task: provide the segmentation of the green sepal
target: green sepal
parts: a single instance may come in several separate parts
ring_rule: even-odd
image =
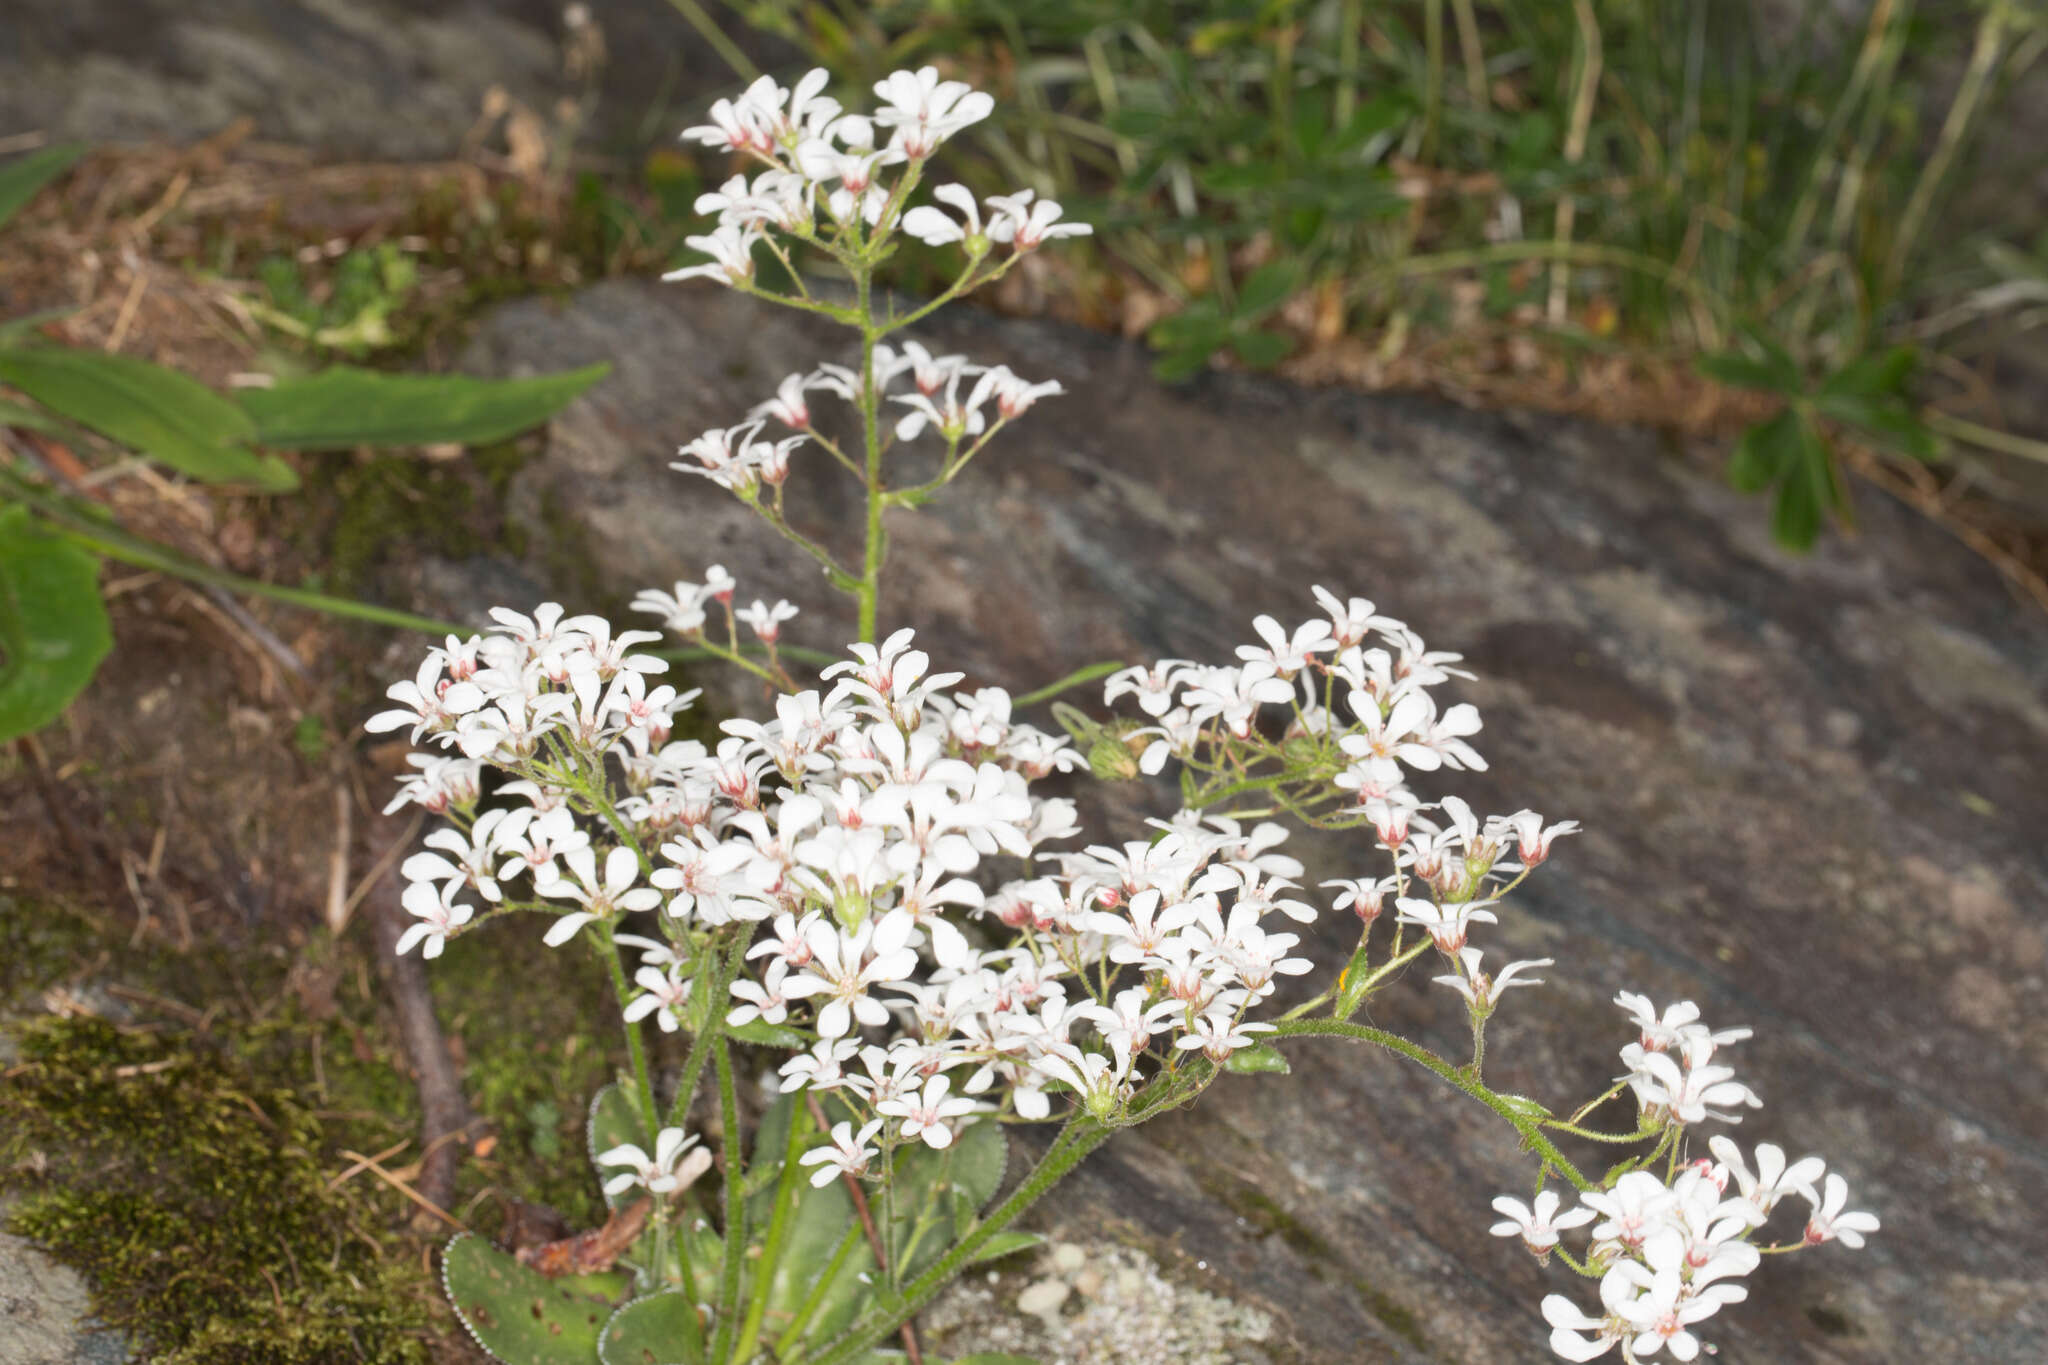
[[[1224,1070],[1240,1074],[1252,1074],[1267,1073],[1290,1074],[1291,1067],[1284,1056],[1272,1045],[1263,1043],[1233,1051],[1224,1063]]]

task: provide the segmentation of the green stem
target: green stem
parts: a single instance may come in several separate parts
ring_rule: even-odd
[[[744,1322],[729,1359],[732,1365],[747,1365],[757,1346],[776,1269],[780,1262],[794,1209],[796,1190],[804,1172],[797,1159],[803,1138],[808,1134],[812,1120],[808,1105],[792,1104],[780,1175],[763,1250],[754,1275]]]
[[[723,1030],[723,1019],[713,1020],[712,1050],[720,1098],[724,1156],[725,1227],[721,1279],[711,1360],[725,1360],[735,1335],[747,1238],[747,1217],[744,1164],[736,1089],[730,1052]]]
[[[640,1027],[637,1023],[623,1023],[633,1064],[640,1108],[646,1128],[647,1151],[653,1150],[660,1126],[654,1099],[652,1080]],[[607,964],[618,1003],[622,1011],[629,1002],[629,986],[617,953],[614,929],[609,920],[599,921],[601,950]]]
[[[1025,707],[1051,699],[1072,688],[1080,686],[1123,669],[1126,665],[1121,660],[1110,660],[1088,665],[1053,682],[1013,699],[1013,707]]]
[[[1413,1042],[1386,1031],[1341,1020],[1321,1019],[1277,1022],[1269,1037],[1338,1037],[1374,1043],[1417,1063],[1502,1116],[1522,1135],[1524,1142],[1582,1193],[1598,1187],[1577,1169],[1543,1133],[1541,1120],[1521,1111],[1471,1076],[1469,1072]]]
[[[864,1315],[809,1361],[809,1365],[846,1365],[909,1319],[947,1283],[957,1276],[996,1233],[1002,1230],[1107,1139],[1111,1132],[1083,1114],[1073,1117],[1015,1191],[933,1265],[904,1287],[901,1299],[875,1315]]]
[[[706,950],[711,962],[710,999],[713,1003],[704,1030],[694,1036],[687,1052],[681,1077],[667,1120],[668,1126],[683,1126],[703,1068],[709,1054],[704,1042],[706,1033],[722,1036],[725,1025],[721,1005],[728,1000],[731,983],[743,962],[749,939],[741,932],[721,956],[720,947],[714,939]],[[705,980],[700,975],[695,989],[705,989]]]
[[[862,411],[865,460],[866,521],[862,576],[857,595],[859,608],[858,639],[865,643],[876,642],[879,584],[884,552],[882,517],[884,501],[881,477],[882,448],[879,431],[879,409],[881,398],[875,382],[875,349],[879,331],[870,314],[870,273],[864,266],[856,275],[861,332]]]
[[[242,595],[272,599],[333,616],[436,635],[468,634],[465,628],[449,623],[322,593],[261,582],[202,564],[115,530],[94,525],[90,519],[64,509],[60,500],[38,495],[13,479],[6,497],[20,501],[55,522],[67,538],[107,558],[196,583],[214,586]]]

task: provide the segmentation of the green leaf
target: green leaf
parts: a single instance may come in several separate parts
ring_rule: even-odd
[[[0,322],[0,347],[20,344],[24,338],[32,338],[37,329],[45,324],[74,314],[81,310],[76,307],[60,307],[27,314]]]
[[[1903,399],[1891,396],[1872,396],[1843,392],[1824,393],[1815,400],[1815,407],[1824,415],[1914,459],[1932,461],[1941,457],[1942,445],[1936,434],[1920,420]]]
[[[1730,351],[1700,355],[1695,361],[1696,368],[1707,377],[1728,386],[1775,393],[1790,398],[1802,392],[1801,377],[1795,367],[1782,366],[1771,360],[1758,359],[1739,352]]]
[[[620,1272],[549,1279],[473,1235],[464,1232],[452,1240],[443,1251],[443,1283],[450,1302],[472,1336],[495,1359],[509,1365],[590,1365],[597,1360],[600,1336],[612,1314],[612,1304],[625,1293],[628,1277]]]
[[[1152,345],[1162,350],[1202,348],[1204,356],[1224,343],[1229,333],[1229,323],[1214,298],[1203,298],[1192,303],[1185,309],[1156,323],[1148,332],[1148,339]]]
[[[0,378],[46,407],[194,478],[207,482],[250,484],[269,491],[287,491],[297,486],[297,475],[280,460],[260,457],[244,445],[256,432],[241,408],[185,375],[138,359],[75,348],[36,346],[0,350]]]
[[[1220,337],[1214,344],[1181,348],[1164,352],[1154,363],[1153,370],[1156,378],[1165,383],[1178,383],[1191,378],[1205,368],[1209,358],[1221,344]]]
[[[1221,198],[1256,194],[1274,189],[1284,182],[1288,174],[1287,168],[1277,160],[1261,160],[1240,164],[1225,163],[1205,166],[1197,174],[1198,182],[1204,190]]]
[[[97,586],[98,558],[73,544],[39,529],[24,506],[0,509],[0,743],[34,732],[53,721],[89,682],[112,643],[107,615]]]
[[[281,381],[269,389],[248,389],[240,396],[261,444],[280,448],[313,450],[448,443],[484,444],[507,438],[542,424],[606,374],[610,366],[602,364],[533,378],[495,380],[461,376],[396,375],[338,366],[306,379]]]
[[[4,225],[46,185],[74,165],[90,148],[84,143],[61,143],[45,147],[0,166],[0,227]]]
[[[64,424],[38,410],[0,397],[0,427],[11,427],[60,435],[67,429]]]
[[[1810,549],[1816,538],[1828,507],[1841,505],[1841,492],[1834,475],[1832,454],[1822,434],[1808,421],[1796,421],[1796,454],[1779,486],[1773,509],[1773,536],[1786,548],[1802,551]]]
[[[795,1030],[756,1019],[745,1025],[725,1027],[727,1035],[736,1040],[753,1045],[802,1050],[809,1047],[810,1040]]]
[[[1524,1117],[1539,1120],[1551,1117],[1551,1112],[1541,1103],[1529,1097],[1510,1093],[1501,1093],[1498,1097],[1512,1110]]]
[[[1283,304],[1299,285],[1299,272],[1294,261],[1280,258],[1258,268],[1243,283],[1239,290],[1234,317],[1239,322],[1256,322]]]
[[[696,1314],[696,1307],[681,1290],[666,1290],[631,1301],[618,1309],[604,1326],[597,1344],[597,1359],[604,1365],[682,1365],[685,1355],[682,1346],[687,1315]]]
[[[1780,478],[1798,456],[1797,415],[1788,407],[1774,416],[1749,427],[1738,440],[1730,459],[1728,474],[1731,484],[1740,491],[1751,493],[1762,491]]]
[[[1234,334],[1231,340],[1231,348],[1243,362],[1254,369],[1267,369],[1276,364],[1294,349],[1294,339],[1286,334],[1261,330]]]
[[[1225,1063],[1225,1070],[1242,1074],[1273,1073],[1288,1074],[1292,1069],[1284,1056],[1271,1044],[1260,1044],[1232,1052]]]
[[[1870,398],[1901,395],[1917,363],[1917,352],[1911,347],[1902,345],[1859,357],[1830,376],[1818,391],[1821,396],[1848,395]]]
[[[969,1263],[976,1264],[1000,1259],[1043,1244],[1046,1240],[1042,1235],[1016,1231],[1006,1231],[993,1234],[975,1253]]]

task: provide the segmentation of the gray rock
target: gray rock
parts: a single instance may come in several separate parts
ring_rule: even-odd
[[[561,98],[582,93],[582,82],[564,75],[562,0],[211,0],[199,6],[167,0],[9,0],[0,52],[0,134],[39,130],[67,140],[184,140],[210,135],[242,116],[254,119],[258,137],[296,143],[336,158],[431,159],[455,155],[493,84],[546,117]],[[676,136],[685,102],[732,84],[735,78],[665,0],[606,0],[587,6],[605,32],[607,55],[594,131],[600,143],[640,145]],[[744,32],[740,37],[759,56],[763,40]]]
[[[1860,1254],[1837,1247],[1776,1261],[1710,1330],[1728,1362],[2048,1359],[2048,1235],[2035,1213],[2048,1197],[2048,1014],[2043,1007],[2048,628],[1943,532],[1859,488],[1860,533],[1800,559],[1771,546],[1763,509],[1640,433],[1213,375],[1177,391],[1152,382],[1141,350],[1095,334],[954,310],[923,337],[1066,385],[932,506],[891,520],[896,555],[883,625],[914,624],[939,663],[1023,690],[1099,658],[1227,657],[1258,612],[1305,617],[1312,582],[1367,595],[1473,665],[1491,769],[1458,788],[1488,809],[1528,806],[1585,823],[1486,936],[1490,951],[1558,958],[1544,989],[1511,996],[1489,1039],[1491,1082],[1562,1105],[1604,1089],[1627,1031],[1611,1000],[1618,987],[1699,1001],[1709,1021],[1758,1029],[1734,1059],[1768,1103],[1737,1135],[1824,1153],[1886,1226]],[[1494,1117],[1398,1059],[1332,1043],[1298,1049],[1293,1077],[1227,1077],[1199,1106],[1114,1141],[1050,1202],[1049,1222],[1076,1241],[1116,1226],[1197,1283],[1272,1312],[1294,1358],[1311,1361],[1538,1359],[1541,1294],[1574,1286],[1486,1232],[1492,1195],[1525,1188],[1531,1170]],[[806,608],[789,637],[828,649],[851,631],[816,572],[714,487],[666,471],[675,446],[764,398],[784,372],[845,349],[835,333],[715,289],[627,283],[501,308],[482,325],[470,364],[500,374],[610,360],[616,371],[555,423],[549,455],[520,473],[513,496],[535,526],[572,527],[593,579],[612,600],[723,561],[749,597],[787,595]],[[844,557],[857,545],[856,503],[823,456],[804,453],[791,489],[793,520]],[[1457,1055],[1463,1019],[1422,973],[1375,1001],[1374,1020]],[[1127,831],[1157,793],[1126,785],[1096,804]],[[1311,878],[1350,870],[1357,847],[1310,845]],[[433,578],[459,606],[478,567],[442,566]],[[1331,965],[1351,946],[1333,919],[1314,948]],[[547,580],[538,549],[532,562],[489,570]]]
[[[89,1317],[89,1291],[79,1275],[51,1260],[26,1240],[0,1231],[0,1365],[118,1365],[129,1356],[120,1334],[95,1328]],[[5,1222],[6,1206],[0,1203],[0,1224]]]

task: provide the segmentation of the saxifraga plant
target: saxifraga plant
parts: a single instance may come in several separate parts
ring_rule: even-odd
[[[898,334],[1076,226],[1029,192],[984,201],[949,183],[911,206],[935,147],[991,111],[992,100],[927,68],[882,80],[873,117],[843,112],[816,70],[787,91],[765,77],[685,136],[759,164],[698,202],[719,224],[690,243],[710,259],[681,271],[854,328],[860,360],[791,375],[743,424],[692,440],[679,468],[727,487],[857,600],[860,640],[809,684],[780,638],[790,604],[739,607],[722,568],[635,601],[683,639],[779,691],[771,720],[728,719],[716,748],[673,737],[673,717],[695,698],[657,681],[665,663],[637,650],[660,637],[547,605],[435,650],[369,727],[431,741],[397,798],[448,819],[403,866],[413,925],[399,946],[437,956],[450,938],[512,914],[544,916],[546,943],[594,950],[615,984],[633,1071],[593,1101],[590,1146],[615,1216],[605,1229],[513,1259],[470,1237],[448,1247],[449,1294],[477,1338],[505,1361],[845,1364],[866,1358],[969,1264],[1028,1245],[1016,1218],[1113,1133],[1194,1101],[1223,1071],[1287,1071],[1279,1046],[1300,1037],[1351,1037],[1405,1056],[1500,1115],[1536,1159],[1529,1203],[1502,1195],[1494,1231],[1598,1284],[1594,1312],[1559,1294],[1542,1304],[1560,1356],[1694,1357],[1696,1323],[1736,1300],[1764,1255],[1837,1240],[1854,1247],[1877,1226],[1820,1160],[1698,1133],[1759,1104],[1722,1053],[1748,1030],[1710,1030],[1692,1006],[1617,995],[1635,1028],[1621,1081],[1568,1112],[1488,1086],[1483,1069],[1488,1019],[1549,960],[1488,966],[1472,940],[1574,826],[1528,811],[1482,818],[1455,795],[1424,803],[1408,775],[1481,769],[1474,707],[1437,702],[1436,689],[1464,673],[1366,600],[1314,591],[1323,613],[1290,631],[1268,616],[1229,665],[1166,660],[1113,673],[1103,694],[1140,715],[1102,723],[1067,707],[1063,738],[1018,721],[1003,689],[959,690],[902,631],[878,632],[884,513],[936,495],[1005,427],[1059,387],[928,351]],[[1356,920],[1358,946],[1335,980],[1291,1008],[1268,1007],[1280,979],[1310,972],[1285,921],[1314,922],[1282,820],[1364,839],[1366,871],[1335,883],[1331,913]],[[1033,789],[1054,772],[1154,776],[1177,769],[1181,813],[1079,849],[1076,805]],[[785,519],[781,497],[796,453],[808,447],[839,465],[865,489],[865,553],[847,566]],[[1470,1018],[1471,1056],[1455,1060],[1356,1019],[1377,990],[1427,958]],[[877,308],[873,272],[903,234],[965,256],[952,285],[901,317]],[[745,1139],[735,1043],[785,1050],[778,1101]],[[687,1045],[678,1087],[661,1106],[641,1030],[649,1019]],[[1058,1132],[1004,1194],[1006,1124],[1058,1122]],[[812,424],[811,395],[850,402],[861,434],[850,451]],[[821,252],[851,281],[851,301],[810,291],[793,258]],[[1590,1176],[1557,1148],[1558,1135],[1614,1145],[1626,1159]],[[903,446],[934,441],[943,452],[916,483],[893,483]],[[707,1077],[721,1118],[713,1145],[683,1126]],[[1593,1111],[1628,1094],[1637,1116],[1626,1132],[1588,1127]],[[1762,1230],[1795,1194],[1808,1216],[1776,1241]],[[761,246],[779,262],[790,293],[768,288],[755,269]],[[1577,1253],[1560,1236],[1589,1224]]]

